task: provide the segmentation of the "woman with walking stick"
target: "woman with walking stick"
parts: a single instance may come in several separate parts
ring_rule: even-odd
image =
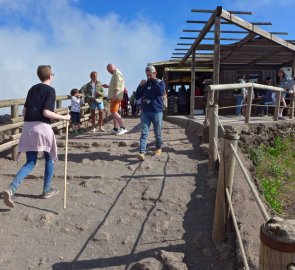
[[[32,171],[36,164],[37,160],[38,152],[43,152],[45,161],[44,183],[43,188],[42,198],[46,199],[58,194],[58,189],[51,187],[52,178],[54,173],[54,163],[57,159],[57,148],[55,136],[50,125],[51,120],[70,120],[70,115],[60,115],[54,112],[56,98],[55,89],[51,86],[54,76],[50,65],[42,65],[37,67],[37,74],[41,82],[31,87],[27,95],[23,110],[24,124],[18,147],[18,153],[25,152],[27,161],[23,167],[18,172],[9,186],[9,188],[3,192],[4,203],[9,207],[14,208],[14,195],[17,189],[27,175]]]

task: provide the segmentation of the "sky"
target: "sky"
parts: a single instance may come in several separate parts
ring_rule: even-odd
[[[25,98],[30,87],[39,82],[36,73],[37,66],[43,64],[50,64],[55,74],[53,86],[56,90],[57,95],[68,95],[72,88],[79,88],[90,80],[89,73],[94,70],[98,72],[100,82],[109,83],[111,75],[107,73],[106,68],[107,63],[114,63],[123,74],[127,88],[130,93],[135,90],[140,80],[145,78],[144,70],[147,63],[170,59],[177,43],[182,41],[178,37],[190,35],[183,33],[182,29],[201,29],[201,25],[188,24],[185,20],[207,20],[211,14],[192,13],[190,9],[215,9],[217,5],[222,7],[226,10],[251,11],[255,13],[251,16],[237,15],[244,19],[250,21],[257,21],[272,22],[272,26],[261,27],[268,31],[281,31],[288,32],[289,36],[280,36],[285,39],[295,39],[295,29],[292,21],[295,16],[294,0],[238,0],[207,1],[201,0],[151,0],[147,1],[137,0],[44,0],[0,0],[0,83],[1,99]]]

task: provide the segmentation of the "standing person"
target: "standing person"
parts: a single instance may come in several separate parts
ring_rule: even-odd
[[[130,98],[130,103],[131,107],[132,115],[135,115],[136,109],[136,102],[135,93],[136,93],[134,90]]]
[[[121,135],[126,134],[127,130],[124,126],[123,121],[119,113],[118,113],[121,102],[123,98],[124,90],[124,81],[123,76],[120,70],[118,70],[114,64],[108,64],[106,68],[109,73],[112,74],[112,77],[109,85],[104,84],[104,86],[109,88],[108,93],[108,97],[111,101],[110,106],[110,112],[112,113],[113,119],[114,128],[113,128],[112,132],[117,135]]]
[[[71,93],[71,109],[70,116],[71,114],[71,119],[73,134],[76,135],[77,135],[82,131],[80,127],[81,123],[80,116],[81,107],[83,104],[83,99],[80,97],[78,89],[72,89],[70,93]]]
[[[233,96],[234,94],[236,108],[235,109],[235,116],[241,116],[242,107],[246,99],[246,95],[247,91],[246,88],[242,87],[243,88],[238,88],[233,90]],[[237,83],[245,83],[244,79],[242,78],[237,80]]]
[[[153,123],[155,138],[156,149],[154,152],[155,155],[161,155],[162,138],[161,131],[162,127],[163,109],[163,99],[165,92],[165,83],[161,80],[156,77],[157,72],[154,66],[149,65],[145,69],[147,80],[142,80],[139,85],[136,91],[136,99],[142,99],[142,111],[140,116],[141,120],[141,132],[139,152],[137,156],[139,160],[143,161],[145,158],[147,143],[147,139],[151,123]]]
[[[45,164],[44,181],[42,198],[46,199],[58,194],[58,189],[51,187],[52,178],[54,173],[54,163],[57,159],[57,148],[55,136],[50,125],[51,119],[56,120],[70,120],[70,115],[60,115],[55,113],[54,110],[56,98],[55,89],[51,85],[54,75],[52,72],[50,65],[42,65],[37,68],[37,74],[41,82],[31,87],[27,95],[23,111],[24,123],[18,147],[18,153],[25,152],[27,160],[25,164],[18,172],[9,186],[9,188],[3,192],[4,203],[8,206],[14,208],[14,195],[17,189],[24,179],[32,170],[36,166],[38,152],[41,151],[44,153]]]
[[[91,121],[93,129],[92,132],[96,132],[95,123],[95,116],[96,108],[98,111],[98,130],[102,132],[104,131],[103,124],[103,118],[104,102],[103,104],[104,92],[103,86],[101,83],[98,79],[98,74],[96,71],[92,71],[90,74],[91,81],[84,85],[80,90],[80,92],[84,93],[85,97],[85,101],[89,104],[91,115]]]
[[[125,86],[124,91],[123,98],[121,102],[121,115],[123,116],[127,116],[128,114],[128,101],[129,103],[128,91]]]
[[[285,72],[281,69],[278,72],[278,86],[283,88],[287,90],[289,90],[288,87],[288,80],[290,80],[291,79],[287,79],[286,76]],[[285,101],[286,93],[281,93],[280,107],[278,113],[278,117],[280,120],[284,120],[283,113],[284,108],[287,106]]]

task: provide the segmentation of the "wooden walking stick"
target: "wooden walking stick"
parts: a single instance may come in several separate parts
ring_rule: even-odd
[[[64,173],[64,210],[66,207],[66,200],[67,184],[67,164],[68,148],[68,133],[69,125],[69,121],[66,121],[66,136],[65,141],[66,139],[65,144],[65,156]]]

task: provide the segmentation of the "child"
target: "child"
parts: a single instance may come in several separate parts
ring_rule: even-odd
[[[77,89],[72,89],[71,92],[71,113],[70,111],[73,134],[77,136],[79,132],[83,132],[82,131],[80,127],[80,114],[81,106],[83,105],[83,101],[81,97],[79,95],[79,90]]]

